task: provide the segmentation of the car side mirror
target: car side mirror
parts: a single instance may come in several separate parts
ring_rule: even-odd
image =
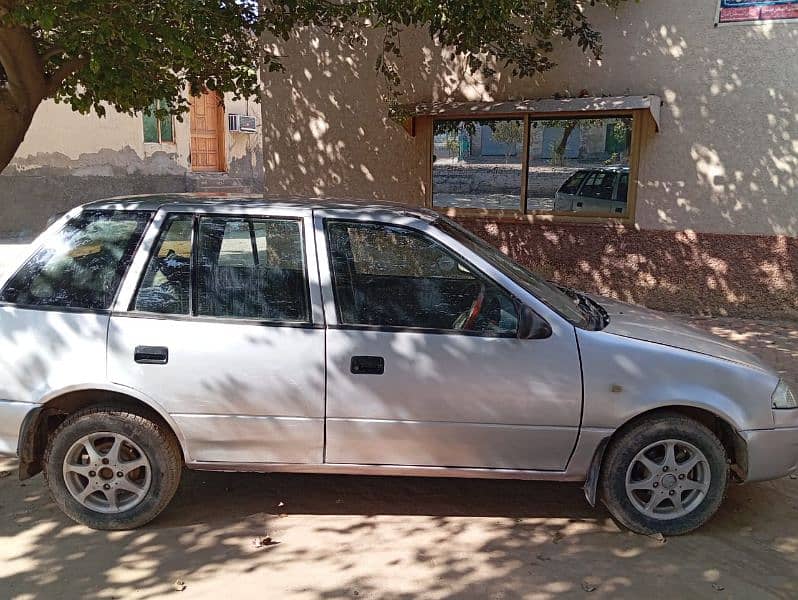
[[[517,333],[517,338],[522,340],[533,339],[544,339],[552,336],[552,331],[550,325],[543,319],[531,308],[523,304],[519,304],[518,311],[519,315]]]

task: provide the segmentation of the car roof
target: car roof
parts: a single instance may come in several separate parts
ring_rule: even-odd
[[[426,208],[402,204],[397,202],[348,198],[326,198],[291,196],[264,197],[263,195],[194,193],[149,194],[121,196],[98,200],[84,204],[83,209],[143,210],[154,211],[164,208],[185,209],[211,209],[215,207],[257,209],[292,209],[319,210],[340,209],[357,210],[365,212],[386,211],[418,217],[427,220],[438,218],[439,214]]]

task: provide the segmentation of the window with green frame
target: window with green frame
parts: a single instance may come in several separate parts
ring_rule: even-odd
[[[174,136],[173,119],[171,115],[160,118],[156,117],[155,111],[159,108],[164,109],[168,107],[168,103],[160,99],[157,103],[153,103],[143,112],[143,121],[144,143],[162,143],[166,142],[170,143],[174,143]]]

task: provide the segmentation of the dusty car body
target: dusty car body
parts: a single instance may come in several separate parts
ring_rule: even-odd
[[[583,482],[591,504],[599,494],[617,519],[636,531],[686,532],[707,520],[721,502],[730,470],[738,481],[763,481],[798,471],[798,414],[794,397],[776,373],[746,351],[652,311],[606,299],[591,297],[544,281],[438,213],[398,205],[304,200],[214,199],[177,195],[111,199],[84,205],[59,218],[33,245],[32,253],[3,283],[0,306],[0,453],[19,455],[22,478],[44,470],[56,502],[72,517],[91,526],[112,529],[138,526],[155,517],[174,494],[182,464],[191,469],[532,479]]]

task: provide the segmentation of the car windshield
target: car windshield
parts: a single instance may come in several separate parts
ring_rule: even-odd
[[[592,322],[590,311],[583,301],[552,283],[547,281],[508,257],[496,248],[453,221],[444,217],[438,217],[433,224],[437,227],[477,254],[496,268],[500,270],[523,288],[566,319],[574,325],[585,328],[590,328]]]

